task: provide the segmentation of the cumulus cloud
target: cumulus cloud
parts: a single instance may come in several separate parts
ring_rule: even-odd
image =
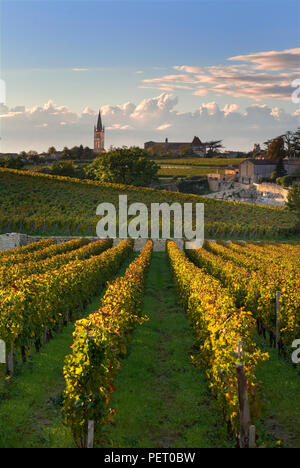
[[[237,112],[238,110],[238,105],[236,104],[226,104],[224,108],[223,109],[224,115],[225,117],[232,113]]]
[[[198,135],[202,141],[213,139],[223,139],[227,149],[251,150],[254,142],[262,142],[269,138],[275,137],[289,129],[295,129],[300,123],[300,113],[289,114],[278,106],[273,108],[266,105],[254,104],[241,111],[236,104],[230,102],[221,109],[215,101],[203,102],[198,108],[191,112],[181,112],[177,109],[178,97],[168,93],[163,93],[155,97],[143,100],[137,104],[129,102],[115,106],[107,105],[102,107],[102,119],[107,131],[105,139],[106,147],[113,145],[138,145],[142,146],[145,141],[153,140],[162,141],[167,137],[172,141],[192,141],[194,135]],[[27,108],[21,106],[10,108],[4,104],[0,105],[0,115],[2,144],[1,151],[18,152],[22,150],[35,149],[41,151],[53,145],[59,148],[81,144],[93,146],[93,129],[97,117],[98,109],[85,108],[81,113],[74,112],[67,106],[58,106],[50,100],[46,105]]]

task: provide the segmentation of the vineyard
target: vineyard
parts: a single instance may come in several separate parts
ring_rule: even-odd
[[[113,247],[111,239],[91,241],[80,238],[57,244],[53,238],[0,253],[0,338],[6,343],[6,364],[0,364],[0,447],[236,447],[300,447],[299,365],[292,362],[293,342],[300,338],[300,276],[299,262],[300,245],[295,243],[205,242],[203,249],[182,251],[173,240],[166,242],[166,252],[153,252],[153,242],[148,240],[141,252],[133,252],[133,240],[124,240]]]
[[[284,238],[297,234],[297,217],[282,208],[257,206],[243,203],[216,200],[199,196],[146,188],[141,188],[54,176],[32,172],[0,168],[0,232],[19,232],[31,234],[40,234],[86,236],[95,235],[95,228],[99,219],[96,215],[96,207],[103,202],[109,202],[118,205],[119,195],[127,195],[129,204],[143,200],[149,209],[151,203],[170,203],[177,202],[181,204],[188,203],[205,203],[205,232],[206,238],[228,238],[258,239],[269,238],[273,239]]]

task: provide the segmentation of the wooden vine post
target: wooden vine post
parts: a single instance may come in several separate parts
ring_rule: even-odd
[[[13,348],[7,355],[6,359],[7,373],[9,375],[13,375],[14,371],[14,353]]]
[[[2,340],[0,340],[0,364],[5,364],[6,366],[6,374],[9,375],[13,375],[14,371],[14,352],[12,348],[10,352],[7,352],[7,350],[6,343]]]
[[[44,328],[42,339],[42,344],[45,345],[47,343],[48,339],[48,329],[46,325]]]
[[[3,377],[4,377],[5,371],[3,373],[3,366],[1,366],[1,364],[6,364],[6,345],[4,341],[2,340],[0,340],[0,379]]]
[[[244,365],[239,362],[236,366],[238,385],[239,408],[240,412],[240,436],[239,440],[240,448],[255,448],[255,426],[250,426],[250,411],[248,393],[247,382],[245,372]],[[243,351],[243,344],[241,341],[238,346],[238,357],[241,358]]]
[[[278,291],[276,293],[276,335],[275,339],[276,349],[279,349],[280,329],[280,301],[281,293],[282,292]]]
[[[5,364],[6,362],[6,346],[4,341],[2,340],[0,340],[0,364]]]
[[[88,426],[87,443],[87,448],[93,448],[94,446],[94,422],[93,420],[89,420],[88,422]]]
[[[247,385],[244,367],[243,364],[237,364],[236,366],[238,382],[239,410],[240,408],[240,438],[239,440],[240,444],[240,448],[249,448],[249,437],[250,419],[250,415],[248,395]]]

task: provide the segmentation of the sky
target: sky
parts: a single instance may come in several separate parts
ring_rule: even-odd
[[[201,140],[222,139],[226,149],[249,151],[256,144],[300,126],[299,99],[292,101],[292,92],[300,97],[294,80],[300,79],[299,62],[300,8],[298,0],[137,0],[92,0],[0,0],[1,28],[0,110],[1,152],[18,152],[31,149],[42,151],[53,145],[58,149],[79,144],[93,146],[93,127],[100,107],[106,129],[105,144],[107,148],[111,145],[142,145],[148,140],[191,141],[196,134]]]

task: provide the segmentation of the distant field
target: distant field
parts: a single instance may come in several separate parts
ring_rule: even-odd
[[[206,236],[223,237],[262,238],[266,236],[273,237],[291,235],[295,233],[296,217],[282,208],[257,206],[243,203],[215,200],[195,195],[114,184],[106,184],[95,181],[73,179],[23,171],[11,170],[1,168],[0,173],[0,232],[7,232],[16,231],[30,233],[74,235],[94,235],[96,224],[99,220],[95,213],[99,202],[110,202],[118,206],[119,194],[128,194],[128,203],[139,202],[146,203],[150,212],[150,206],[152,202],[182,203],[188,202],[192,203],[201,202],[205,204],[205,224]]]
[[[171,159],[166,159],[162,158],[154,161],[159,165],[182,165],[201,166],[213,168],[220,167],[226,167],[231,165],[238,166],[241,162],[245,160],[245,158],[234,158],[230,159],[222,158],[193,158]]]
[[[194,176],[205,176],[209,173],[217,171],[216,170],[216,168],[206,167],[198,167],[192,166],[188,167],[184,166],[182,168],[177,166],[171,167],[173,166],[162,167],[165,165],[163,164],[162,163],[161,168],[158,172],[159,176],[174,176],[172,177],[179,176],[185,177]],[[220,173],[224,173],[224,169],[218,169],[219,174]]]
[[[245,159],[234,159],[212,158],[184,158],[180,159],[162,159],[154,161],[162,168],[159,171],[159,175],[164,177],[168,176],[171,177],[180,176],[184,177],[195,176],[205,176],[210,173],[215,172],[224,173],[224,168],[230,165],[237,166]]]

